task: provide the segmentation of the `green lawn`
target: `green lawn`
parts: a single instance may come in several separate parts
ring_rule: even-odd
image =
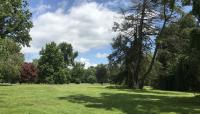
[[[173,92],[156,90],[152,90],[148,89],[144,90],[115,89],[108,86],[95,85],[83,84],[78,85],[72,84],[67,85],[20,85],[4,86],[0,86],[0,114],[200,114],[200,97],[194,97],[194,94],[190,93],[178,92]]]

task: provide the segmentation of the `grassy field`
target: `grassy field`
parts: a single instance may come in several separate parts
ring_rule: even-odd
[[[147,90],[139,90],[119,89],[115,89],[108,86],[103,86],[95,84],[96,85],[82,84],[78,85],[72,84],[67,85],[20,85],[4,86],[0,86],[0,114],[200,114],[200,98],[195,96],[191,93],[178,92],[174,92],[155,90],[145,89]]]

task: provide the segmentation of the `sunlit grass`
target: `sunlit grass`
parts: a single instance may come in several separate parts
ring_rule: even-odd
[[[0,114],[200,114],[200,97],[195,97],[193,93],[181,92],[177,92],[154,90],[147,88],[144,90],[117,89],[116,89],[108,85],[103,86],[96,84],[92,85],[88,84],[81,84],[79,85],[71,84],[68,85],[24,85],[0,86]]]

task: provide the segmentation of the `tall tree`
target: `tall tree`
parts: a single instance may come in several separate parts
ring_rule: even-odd
[[[103,84],[103,83],[107,83],[108,82],[108,78],[107,67],[106,65],[100,64],[101,65],[97,65],[96,68],[96,76],[97,82]]]
[[[189,58],[189,53],[191,48],[190,45],[191,38],[190,33],[195,26],[195,20],[193,16],[188,14],[184,16],[176,23],[171,24],[167,27],[165,29],[160,39],[160,47],[158,51],[157,58],[157,59],[161,64],[162,68],[161,66],[159,76],[158,86],[160,86],[160,89],[166,89],[183,90],[187,90],[189,86],[187,80],[191,79],[188,73],[189,73],[186,67],[187,61],[186,63],[188,56]]]
[[[172,18],[175,13],[175,18],[177,14],[178,15],[176,12],[178,12],[181,10],[177,7],[179,6],[176,6],[176,2],[180,2],[179,1],[173,0],[154,0],[153,2],[157,3],[155,4],[161,4],[158,7],[159,11],[160,9],[161,11],[159,19],[162,23],[163,21],[161,28],[159,28],[159,32],[158,33],[155,37],[155,47],[152,59],[150,63],[149,67],[146,72],[142,77],[143,78],[141,83],[141,87],[145,86],[144,85],[144,81],[152,70],[154,64],[156,60],[156,55],[157,57],[158,50],[160,46],[160,39],[163,33],[163,32],[167,26],[171,21],[175,21]],[[176,17],[175,20],[177,20]]]
[[[28,8],[28,4],[26,1],[20,0],[1,0],[0,3],[0,52],[0,74],[2,78],[3,76],[3,81],[10,82],[17,82],[19,77],[20,72],[19,71],[20,67],[24,60],[23,56],[24,55],[20,53],[21,45],[25,46],[29,46],[29,41],[30,43],[31,38],[29,34],[30,29],[32,26],[31,18],[31,14]]]
[[[13,40],[18,43],[23,45],[24,46],[29,46],[29,41],[30,43],[31,38],[29,34],[30,29],[32,26],[31,18],[31,14],[29,10],[27,1],[21,0],[1,0],[0,3],[0,37],[1,39],[5,39],[8,38]]]
[[[61,76],[60,77],[59,73],[63,74],[64,73],[60,71],[63,70],[65,68],[63,53],[60,51],[59,50],[58,45],[57,47],[56,43],[52,42],[48,44],[46,44],[46,47],[41,49],[40,54],[41,56],[38,62],[39,74],[39,75],[38,79],[39,83],[61,83],[56,81],[58,81],[57,77],[62,78],[62,80],[65,80],[65,75]],[[60,78],[59,80],[61,80]]]
[[[74,61],[77,56],[78,56],[78,52],[77,51],[75,52],[74,53],[72,45],[64,42],[59,44],[59,49],[60,47],[62,54],[63,52],[64,60],[67,68],[67,66],[74,66]]]
[[[156,42],[156,44],[155,52],[153,56],[152,61],[149,67],[146,72],[147,73],[143,73],[146,71],[141,71],[142,63],[151,50],[152,46],[152,37],[156,37],[156,41],[157,42],[158,42],[158,38],[159,38],[168,21],[172,15],[174,11],[174,7],[175,0],[168,0],[170,1],[162,0],[154,0],[156,1],[148,0],[144,0],[140,1],[133,1],[133,5],[130,9],[124,10],[122,10],[124,16],[124,20],[122,24],[115,23],[114,30],[119,32],[119,36],[114,40],[113,46],[114,52],[109,56],[110,60],[119,62],[124,63],[128,74],[128,86],[132,88],[132,87],[139,88],[143,88],[144,84],[144,81],[150,72],[153,67],[153,63],[154,63],[157,52],[157,44]],[[162,23],[163,21],[163,26],[157,26],[158,23]]]

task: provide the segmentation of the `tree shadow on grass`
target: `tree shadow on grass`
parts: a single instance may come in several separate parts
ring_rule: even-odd
[[[126,87],[120,86],[108,86],[105,88],[109,89],[123,91],[131,92],[143,94],[144,93],[148,94],[148,93],[152,94],[156,94],[160,95],[158,94],[163,95],[182,95],[187,92],[177,91],[166,91],[162,90],[150,89],[141,89],[143,90],[139,89],[127,89]],[[195,93],[189,92],[186,93],[190,93],[194,94]]]
[[[102,92],[101,97],[95,97],[83,95],[76,95],[64,97],[59,97],[60,100],[66,100],[73,103],[80,103],[84,105],[89,108],[102,108],[107,110],[111,110],[114,108],[120,110],[126,114],[154,114],[167,113],[174,112],[180,114],[200,114],[200,104],[200,99],[196,97],[169,97],[165,96],[145,95],[139,94],[119,93],[103,93]]]

